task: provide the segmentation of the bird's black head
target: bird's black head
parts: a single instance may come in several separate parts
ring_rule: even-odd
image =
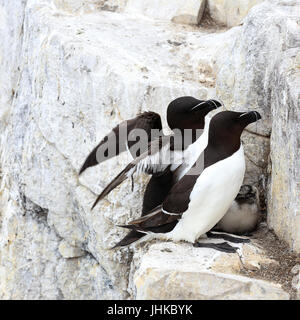
[[[243,112],[223,111],[213,116],[210,122],[209,128],[209,132],[208,145],[204,152],[204,166],[205,168],[213,164],[230,156],[240,149],[241,144],[240,139],[242,133],[244,129],[247,125],[260,119],[261,117],[259,113],[254,111],[248,112]]]
[[[209,130],[209,141],[211,144],[218,145],[225,147],[226,145],[231,146],[240,146],[240,138],[243,131],[245,127],[254,122],[258,121],[261,117],[259,113],[255,111],[245,112],[224,111],[215,115],[211,120]]]
[[[184,129],[204,129],[204,119],[207,114],[211,111],[221,106],[222,105],[219,101],[215,100],[199,100],[193,97],[189,96],[184,96],[178,98],[174,100],[168,105],[167,112],[167,121],[169,126],[172,130],[177,129],[183,130]]]

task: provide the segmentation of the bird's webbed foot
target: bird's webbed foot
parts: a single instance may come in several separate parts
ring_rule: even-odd
[[[217,233],[207,232],[206,234],[208,238],[221,239],[235,243],[250,243],[250,240],[248,239],[232,236],[228,234],[222,233]]]
[[[238,248],[230,245],[226,242],[214,244],[215,243],[204,243],[196,242],[192,245],[195,247],[202,248],[209,248],[217,250],[223,252],[230,253],[234,253],[236,252]]]

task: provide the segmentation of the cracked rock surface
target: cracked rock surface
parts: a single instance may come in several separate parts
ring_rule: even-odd
[[[132,280],[136,289],[136,297],[139,299],[175,299],[180,300],[185,299],[208,300],[220,299],[224,300],[237,299],[253,299],[284,300],[289,299],[289,294],[284,291],[279,284],[253,278],[243,276],[240,270],[247,269],[259,269],[261,264],[269,264],[274,262],[266,257],[257,247],[250,245],[242,245],[239,253],[226,254],[216,251],[208,249],[201,249],[195,248],[188,244],[183,244],[179,245],[172,243],[158,243],[153,245],[149,248],[148,252],[140,257],[141,261],[137,259],[134,260],[138,267],[134,275]]]

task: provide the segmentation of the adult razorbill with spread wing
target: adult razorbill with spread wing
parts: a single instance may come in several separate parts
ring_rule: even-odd
[[[146,151],[129,163],[123,171],[112,180],[97,198],[92,207],[92,210],[99,201],[125,180],[134,174],[142,172],[153,175],[149,183],[151,183],[151,188],[147,188],[144,199],[143,212],[147,212],[147,208],[161,204],[173,185],[190,167],[194,163],[195,148],[203,150],[207,144],[207,140],[202,137],[209,122],[208,113],[213,110],[221,106],[221,103],[215,100],[208,100],[204,101],[198,100],[192,97],[182,97],[176,99],[170,103],[167,112],[168,123],[170,128],[176,133],[169,135],[163,135],[152,141],[146,147]],[[93,154],[97,152],[94,148]],[[199,136],[202,132],[204,128],[203,134]]]

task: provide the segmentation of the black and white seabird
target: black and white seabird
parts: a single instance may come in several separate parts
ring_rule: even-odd
[[[184,163],[181,163],[179,159],[181,155],[181,152],[172,165],[164,170],[159,170],[153,173],[146,187],[143,198],[142,215],[146,214],[157,206],[161,204],[174,184],[185,174],[197,158],[194,158],[195,150],[200,148],[204,149],[206,145],[210,116],[207,115],[211,110],[219,108],[222,104],[216,100],[200,100],[186,96],[175,99],[168,105],[167,112],[167,121],[171,130],[179,130],[185,144],[179,147],[180,151],[188,147],[184,154]],[[184,130],[191,130],[191,140],[184,140],[187,134]],[[201,133],[201,140],[198,140],[199,136],[199,132]],[[134,236],[133,230],[132,233],[129,237]],[[195,119],[193,113],[194,113],[196,109]],[[199,130],[203,130],[202,134]]]
[[[198,139],[199,135],[208,123],[210,119],[206,117],[210,111],[219,107],[223,104],[216,100],[199,100],[188,96],[184,96],[176,99],[170,103],[167,109],[167,121],[170,128],[177,133],[170,135],[165,135],[151,136],[151,129],[159,129],[155,132],[161,131],[161,120],[158,114],[151,112],[146,112],[139,115],[133,119],[125,121],[116,127],[105,137],[102,140],[86,159],[78,174],[80,174],[86,169],[108,159],[105,147],[100,153],[99,148],[103,147],[111,135],[117,135],[116,142],[121,145],[116,150],[116,155],[124,151],[128,148],[130,152],[136,141],[129,141],[128,137],[133,129],[144,129],[147,133],[150,144],[146,145],[147,150],[139,150],[139,153],[132,155],[134,159],[121,174],[116,177],[103,191],[96,200],[92,208],[93,209],[99,200],[106,196],[109,192],[135,172],[144,172],[152,175],[145,192],[142,212],[146,213],[162,202],[172,186],[189,168],[189,164],[182,165],[183,161],[190,159],[191,166],[197,158],[194,158],[195,148],[205,148],[202,142],[208,139]],[[120,126],[127,126],[127,130],[123,136],[119,135]],[[190,135],[190,140],[185,139],[187,128]],[[176,143],[176,139],[177,135],[181,135],[182,139],[178,139],[181,143]],[[205,131],[201,135],[205,135]]]
[[[225,111],[217,114],[211,119],[208,132],[208,144],[197,160],[193,166],[171,189],[163,203],[146,215],[127,224],[122,226],[140,233],[175,241],[188,241],[199,247],[208,247],[227,252],[234,252],[238,249],[225,242],[220,244],[204,243],[197,242],[198,238],[208,232],[222,219],[240,190],[243,181],[245,170],[245,163],[243,147],[240,138],[243,130],[249,124],[255,122],[261,118],[258,112],[242,112]],[[202,171],[197,174],[190,173],[199,162],[203,160],[204,167]],[[247,240],[232,237],[238,242],[246,242]],[[115,246],[124,245],[122,241]],[[127,172],[134,168],[133,164]],[[124,171],[118,177],[122,176]]]

